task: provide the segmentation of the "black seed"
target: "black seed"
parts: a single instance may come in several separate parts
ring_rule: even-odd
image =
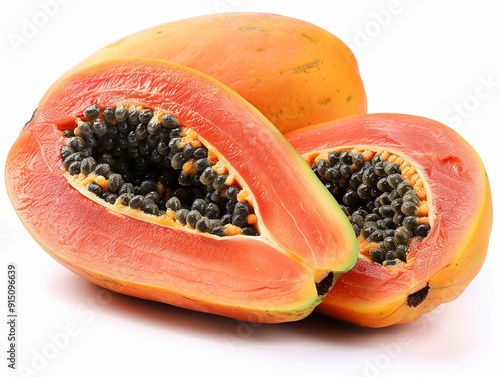
[[[147,203],[141,207],[142,211],[148,214],[157,215],[159,214],[159,210],[158,206],[154,203]]]
[[[398,194],[402,197],[406,194],[405,193],[412,189],[412,187],[408,182],[404,181],[400,183],[399,183],[396,189],[397,189]]]
[[[134,186],[130,183],[124,183],[120,188],[118,193],[121,197],[122,194],[129,194],[127,193],[133,194],[134,192]]]
[[[118,198],[119,197],[115,194],[114,194],[111,193],[106,196],[106,201],[111,204],[115,204]]]
[[[369,253],[372,260],[377,263],[382,264],[385,259],[385,254],[383,250],[379,248],[372,248]]]
[[[403,219],[402,224],[406,229],[410,230],[410,231],[414,229],[418,226],[418,222],[416,218],[413,216],[408,216]]]
[[[202,218],[197,221],[195,226],[197,231],[202,232],[208,232],[210,229],[210,225],[209,220],[205,218]]]
[[[382,205],[379,209],[379,214],[385,218],[391,218],[394,216],[394,212],[392,210],[390,205]]]
[[[117,200],[116,203],[127,205],[129,205],[128,204],[130,200],[133,196],[133,194],[131,193],[123,193],[119,195]]]
[[[405,227],[401,226],[396,229],[395,232],[394,236],[397,242],[397,243],[407,245],[410,238],[410,233]]]
[[[153,117],[154,113],[151,109],[142,109],[139,113],[138,117],[140,122],[143,123],[148,123],[151,119]]]
[[[177,127],[170,130],[169,136],[172,140],[172,138],[176,138],[180,137],[183,131],[182,130],[180,127]]]
[[[393,189],[388,195],[390,203],[391,202],[395,200],[395,199],[399,198],[399,194],[398,194],[396,189]]]
[[[372,213],[367,215],[366,215],[364,219],[365,222],[376,222],[380,220],[381,220],[380,216],[374,213]]]
[[[257,230],[254,228],[250,226],[246,227],[243,227],[242,229],[242,233],[243,235],[252,236],[257,236],[258,234]]]
[[[403,199],[401,198],[396,198],[391,204],[391,208],[394,213],[396,213],[400,212],[402,204],[403,204]]]
[[[126,149],[128,150],[127,151],[128,155],[134,159],[137,159],[140,155],[138,148],[139,147],[130,147]]]
[[[320,176],[324,176],[326,172],[326,171],[330,166],[329,162],[328,161],[324,159],[320,159],[317,164],[317,172]]]
[[[115,110],[115,117],[118,123],[119,122],[125,122],[125,121],[128,117],[128,111],[122,106],[118,106]]]
[[[141,155],[145,156],[149,155],[152,149],[147,143],[143,142],[141,142],[138,147],[138,150]]]
[[[341,175],[338,169],[330,168],[326,169],[326,170],[324,175],[327,180],[332,181],[336,181],[340,179]]]
[[[220,218],[220,210],[217,204],[213,203],[209,203],[206,205],[206,209],[205,214],[209,219],[215,219]]]
[[[103,110],[103,117],[105,121],[110,122],[114,120],[115,120],[115,116],[114,109],[110,107],[108,107]]]
[[[396,213],[393,217],[393,222],[398,226],[403,224],[403,220],[405,219],[405,215],[403,213],[399,212],[400,213]]]
[[[100,113],[100,109],[98,105],[92,105],[90,106],[84,110],[83,114],[86,118],[91,119],[97,118],[98,117]]]
[[[179,209],[175,214],[175,220],[179,222],[184,225],[186,225],[186,219],[189,212],[187,209]]]
[[[128,111],[128,122],[133,126],[135,126],[139,124],[140,123],[139,118],[139,114],[135,108],[134,107],[130,107]]]
[[[352,156],[352,162],[354,166],[358,169],[362,167],[364,164],[364,158],[363,154],[358,152],[359,153],[354,153]]]
[[[116,125],[119,132],[123,134],[127,134],[134,130],[134,127],[133,127],[126,122],[117,122]]]
[[[419,205],[420,201],[417,195],[414,190],[410,190],[406,192],[403,197],[403,202],[412,202],[416,204],[417,205]]]
[[[407,245],[399,244],[396,248],[396,254],[397,258],[401,260],[406,262],[406,258],[408,250],[408,246]]]
[[[332,166],[338,162],[339,162],[340,154],[340,152],[338,151],[332,151],[328,156],[328,160],[330,164],[330,166]]]
[[[92,157],[86,157],[88,158],[84,158],[81,163],[81,173],[85,174],[86,175],[90,174],[96,168],[97,164],[94,158]]]
[[[85,147],[88,148],[92,149],[96,147],[97,146],[97,142],[95,138],[93,137],[89,138],[91,139],[86,139],[85,142]]]
[[[109,190],[112,192],[118,192],[124,183],[121,175],[120,174],[112,173],[109,176],[108,180]]]
[[[206,148],[202,147],[198,147],[200,148],[196,148],[193,153],[193,156],[195,159],[204,158],[208,156],[208,152]]]
[[[357,191],[356,191],[358,196],[362,199],[366,199],[371,197],[370,189],[366,184],[362,184],[358,186]]]
[[[237,200],[237,196],[239,193],[239,189],[236,189],[238,188],[230,186],[226,191],[226,197],[231,200]]]
[[[66,138],[73,137],[74,135],[74,134],[73,130],[67,129],[65,130],[63,130],[62,133]]]
[[[195,199],[192,204],[191,206],[191,210],[197,210],[202,215],[204,215],[207,204],[206,204],[205,200],[201,199]]]
[[[356,192],[351,190],[352,191],[347,191],[344,195],[342,199],[343,203],[348,207],[353,205],[357,202],[359,198]]]
[[[68,139],[67,140],[67,145],[76,151],[80,151],[84,149],[86,146],[85,147],[85,142],[83,138],[79,136],[74,136]]]
[[[205,185],[208,185],[214,182],[214,181],[217,176],[216,172],[210,167],[207,167],[203,172],[200,177],[200,182]]]
[[[376,174],[373,169],[373,167],[369,167],[371,168],[367,168],[363,173],[363,183],[367,185],[368,186],[372,187],[376,186],[379,178]]]
[[[387,249],[388,250],[395,250],[397,246],[398,243],[397,243],[395,238],[393,237],[386,237],[384,240],[384,245]]]
[[[221,220],[223,225],[230,224],[232,220],[232,215],[233,214],[229,213],[224,215],[221,217]]]
[[[179,120],[172,115],[168,114],[166,114],[162,116],[161,122],[162,126],[166,127],[167,128],[172,129],[180,126],[180,124]]]
[[[356,225],[357,225],[360,227],[362,227],[365,221],[363,217],[361,215],[357,214],[353,214],[351,217],[351,224]]]
[[[144,196],[140,195],[135,195],[130,199],[128,204],[130,208],[135,209],[137,209],[141,207],[143,203],[144,199]]]
[[[103,163],[102,164],[98,164],[95,169],[95,173],[98,175],[104,176],[105,178],[109,178],[108,177],[111,172],[111,170],[109,164]]]
[[[377,230],[372,233],[371,234],[369,238],[374,242],[382,242],[384,239],[385,235],[385,231],[381,230]]]
[[[225,197],[223,193],[224,192],[218,191],[213,191],[210,196],[210,200],[217,203],[221,203],[224,201]]]
[[[386,176],[385,169],[384,171],[385,167],[386,164],[383,162],[379,162],[373,165],[374,171],[379,177],[384,177]]]
[[[399,165],[398,165],[395,163],[389,163],[385,166],[384,170],[386,174],[386,175],[390,175],[395,174],[400,172],[400,170]]]
[[[229,188],[228,187],[225,182],[226,181],[228,176],[227,174],[225,174],[217,176],[213,182],[213,186],[216,190],[221,191],[227,188]]]
[[[77,129],[80,136],[81,137],[84,139],[90,139],[92,136],[93,138],[93,129],[90,123],[86,122],[82,122],[78,125]]]
[[[206,168],[210,166],[210,162],[209,162],[208,158],[203,158],[196,160],[193,165],[197,172],[203,172]],[[182,153],[179,154],[182,156]]]
[[[430,230],[430,228],[428,224],[419,224],[414,230],[414,234],[415,236],[426,237],[428,234]]]
[[[177,197],[173,196],[166,202],[166,208],[175,211],[179,210],[181,207],[181,203],[179,199]]]
[[[103,120],[99,119],[97,119],[92,123],[92,127],[94,134],[96,134],[98,136],[102,136],[106,134],[107,132],[107,125]]]
[[[210,233],[220,237],[224,237],[228,235],[228,233],[226,227],[221,225],[222,226],[217,226],[212,228],[210,231]],[[249,233],[248,235],[250,235]]]
[[[234,200],[228,200],[226,203],[225,207],[227,211],[231,212],[234,211],[235,206],[238,202]]]
[[[339,170],[342,177],[346,178],[350,178],[353,172],[352,167],[351,165],[342,165]]]
[[[69,165],[68,172],[71,176],[72,175],[80,174],[81,164],[81,162],[79,161],[74,161]]]
[[[246,216],[245,217],[249,215],[250,211],[249,205],[246,203],[240,202],[235,203],[234,212],[242,216]]]
[[[361,234],[366,240],[370,235],[370,234],[377,230],[378,228],[375,222],[366,222],[361,232]]]
[[[175,153],[171,159],[171,166],[175,169],[182,169],[183,166],[186,161],[186,159],[182,153]]]
[[[88,191],[100,197],[101,195],[102,197],[103,192],[102,188],[96,183],[94,182],[88,183],[86,187]]]
[[[159,143],[160,140],[158,136],[156,135],[148,135],[148,137],[146,139],[146,143],[149,147],[154,148],[156,148]]]
[[[186,144],[182,150],[182,154],[187,158],[191,157],[193,154],[195,149],[194,148],[191,144]]]
[[[100,164],[104,164],[113,165],[115,161],[114,161],[113,157],[109,154],[105,153],[99,158],[99,162]]]
[[[340,155],[339,161],[343,164],[348,165],[352,165],[352,152],[349,150],[342,152]]]
[[[238,214],[234,213],[233,212],[232,223],[234,225],[240,227],[244,227],[248,225],[246,216],[242,216]]]
[[[389,183],[387,179],[388,178],[381,178],[377,183],[377,187],[380,191],[384,192],[388,192],[392,191],[392,188]]]
[[[164,140],[162,140],[158,143],[157,150],[162,156],[166,156],[169,154],[170,150],[169,145],[168,147],[168,142]]]
[[[404,202],[401,207],[401,212],[408,216],[417,216],[419,212],[418,211],[418,206],[413,202]]]
[[[403,180],[402,176],[399,174],[395,173],[388,176],[388,181],[391,187],[395,189],[397,188],[397,187]]]
[[[113,139],[109,137],[104,137],[103,139],[102,146],[104,149],[104,150],[108,151],[112,150],[115,145],[115,139]]]
[[[358,215],[362,217],[364,219],[368,214],[368,212],[362,209],[359,209],[354,212],[353,212],[352,216]]]
[[[156,182],[152,180],[144,180],[140,185],[140,189],[143,195],[147,195],[148,193],[156,190]]]
[[[341,204],[339,205],[342,210],[347,217],[351,216],[351,215],[349,210],[350,209],[345,206]]]
[[[167,142],[170,138],[170,130],[162,126],[161,126],[158,132],[158,136],[160,139],[161,140],[167,140]]]
[[[187,224],[195,228],[197,221],[201,219],[201,215],[198,211],[194,210],[195,211],[189,211],[189,212],[186,217]]]
[[[162,157],[156,149],[155,149],[151,151],[150,156],[150,161],[155,164],[160,164],[163,159]]]
[[[146,139],[149,134],[145,125],[143,124],[138,124],[135,128],[135,134],[137,139],[142,140]]]
[[[173,196],[177,197],[180,201],[182,203],[187,203],[190,199],[190,195],[187,190],[183,188],[179,188],[174,191]]]
[[[63,145],[61,149],[61,154],[62,160],[64,160],[68,157],[74,153],[75,153],[75,150],[73,148],[66,145]]]
[[[150,135],[158,135],[161,125],[154,119],[153,119],[147,123],[147,130]]]
[[[153,203],[158,204],[160,200],[160,195],[158,192],[154,191],[152,191],[145,195],[145,200],[151,200]]]

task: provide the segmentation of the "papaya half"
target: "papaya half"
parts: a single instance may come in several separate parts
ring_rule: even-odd
[[[170,61],[187,66],[209,75],[233,89],[255,106],[283,133],[303,127],[352,115],[366,114],[367,102],[365,92],[355,57],[346,45],[338,38],[322,28],[307,22],[279,15],[259,13],[225,13],[196,17],[167,23],[132,34],[106,46],[83,61],[67,73],[64,77],[81,68],[103,61],[120,58],[155,58]]]
[[[343,208],[357,236],[360,255],[354,268],[342,276],[317,310],[326,315],[363,326],[380,327],[412,321],[442,304],[458,297],[480,270],[485,258],[492,226],[492,201],[488,177],[478,154],[464,139],[451,129],[433,120],[414,116],[397,114],[371,114],[314,126],[285,135],[304,158]]]
[[[94,283],[120,293],[254,322],[278,322],[298,320],[309,314],[324,297],[338,278],[356,262],[357,248],[354,232],[337,204],[301,157],[270,122],[235,92],[205,75],[182,66],[153,59],[128,59],[104,62],[81,70],[61,81],[47,93],[9,152],[5,172],[7,191],[16,213],[29,232],[50,255],[67,268]]]

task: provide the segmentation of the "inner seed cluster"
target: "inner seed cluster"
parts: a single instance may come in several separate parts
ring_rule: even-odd
[[[67,172],[89,191],[112,205],[124,205],[147,214],[169,219],[183,226],[220,236],[240,234],[255,236],[259,234],[256,225],[257,219],[252,207],[245,199],[245,193],[215,154],[200,141],[194,131],[183,126],[175,116],[164,112],[133,106],[119,105],[103,109],[93,104],[83,112],[84,120],[76,119],[77,128],[62,131],[67,140],[61,151],[63,165]]]
[[[361,252],[366,252],[373,261],[385,265],[397,264],[397,260],[406,262],[409,242],[412,237],[426,237],[430,229],[428,220],[426,192],[415,168],[401,157],[387,152],[378,152],[361,149],[348,149],[323,153],[317,156],[312,163],[312,169],[339,203],[349,219],[358,238],[358,243],[363,246]]]

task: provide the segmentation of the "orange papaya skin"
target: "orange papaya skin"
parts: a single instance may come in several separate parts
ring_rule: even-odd
[[[310,313],[323,297],[318,297],[315,284],[325,271],[335,271],[335,279],[353,265],[356,257],[356,242],[353,234],[342,232],[340,228],[347,226],[336,204],[320,184],[307,182],[311,177],[308,166],[278,131],[254,108],[234,92],[212,79],[191,69],[158,60],[146,59],[134,59],[107,62],[87,68],[61,82],[46,95],[9,152],[5,173],[8,194],[19,217],[29,232],[52,257],[77,274],[103,287],[125,294],[253,322],[278,322],[298,320]],[[253,196],[255,212],[260,222],[260,235],[256,237],[236,236],[219,238],[211,235],[185,231],[150,221],[142,221],[101,205],[74,189],[63,176],[60,151],[65,139],[61,131],[71,127],[89,104],[112,105],[123,101],[174,112],[180,121],[206,140],[226,159],[225,163],[237,172]],[[336,225],[339,230],[319,239],[317,235]],[[294,184],[289,183],[297,176],[302,178]],[[307,207],[314,208],[314,214],[308,214]],[[303,192],[308,192],[309,196],[303,199]]]
[[[197,17],[164,24],[144,30],[121,39],[96,52],[68,72],[69,74],[83,67],[111,59],[145,57],[167,60],[193,68],[214,78],[233,89],[256,107],[283,133],[314,124],[353,115],[366,113],[367,105],[366,95],[355,57],[342,41],[322,28],[304,21],[272,14],[256,13],[226,13]]]
[[[427,185],[427,193],[430,200],[429,213],[432,228],[427,237],[410,243],[407,263],[384,267],[379,264],[359,258],[354,268],[340,278],[335,287],[319,307],[318,311],[335,318],[369,327],[382,327],[411,321],[429,312],[441,304],[456,299],[480,270],[485,258],[492,226],[492,200],[488,177],[480,158],[474,149],[453,130],[433,120],[414,116],[397,114],[372,114],[319,125],[285,135],[302,156],[311,152],[342,146],[370,146],[390,150],[402,156],[415,166]],[[429,285],[429,289],[425,300],[417,306],[408,306],[408,296]]]

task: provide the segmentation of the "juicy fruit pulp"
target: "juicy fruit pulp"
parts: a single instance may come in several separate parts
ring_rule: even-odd
[[[132,59],[102,63],[75,73],[51,88],[11,149],[6,164],[7,191],[18,216],[39,244],[60,263],[90,281],[117,292],[188,308],[251,321],[278,322],[297,320],[309,314],[339,277],[354,264],[357,253],[355,235],[341,210],[307,165],[276,129],[256,110],[232,91],[209,77],[184,67],[158,60]],[[192,131],[223,164],[246,194],[244,199],[252,205],[259,231],[257,236],[236,235],[223,237],[161,222],[160,216],[112,205],[99,196],[99,189],[91,183],[105,190],[117,182],[105,177],[103,166],[96,174],[103,177],[76,188],[69,183],[66,168],[82,175],[82,160],[78,169],[62,159],[68,138],[84,136],[89,127],[74,123],[91,121],[93,134],[103,133],[100,148],[106,145],[103,123],[90,120],[100,110],[97,120],[114,107],[115,118],[119,104],[131,107],[169,112],[185,128]],[[137,167],[127,172],[140,180],[150,180],[137,174]]]
[[[72,69],[66,76],[76,70],[96,63],[118,58],[156,58],[174,62],[193,68],[214,78],[233,89],[256,107],[283,133],[313,124],[358,114],[365,114],[367,105],[365,92],[355,57],[344,43],[326,30],[304,21],[272,14],[254,13],[225,13],[204,16],[163,24],[123,38],[99,50]]]
[[[317,310],[327,315],[364,326],[379,327],[411,321],[432,310],[440,304],[457,298],[477,274],[485,259],[492,223],[492,207],[490,187],[483,164],[474,149],[454,131],[435,121],[414,116],[397,114],[372,114],[320,125],[288,134],[287,138],[306,159],[328,151],[361,148],[399,156],[416,170],[414,184],[419,200],[424,198],[420,186],[425,190],[425,206],[418,207],[420,212],[427,217],[430,228],[428,235],[416,236],[409,240],[406,261],[382,265],[363,253],[365,245],[360,244],[360,256],[354,268],[342,276]]]

